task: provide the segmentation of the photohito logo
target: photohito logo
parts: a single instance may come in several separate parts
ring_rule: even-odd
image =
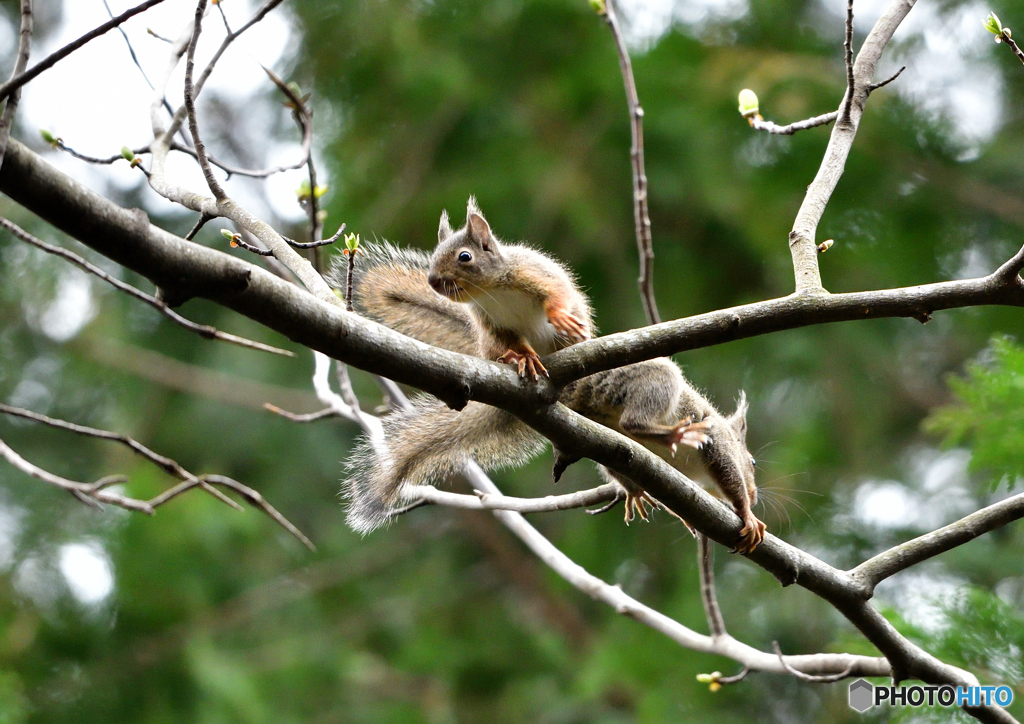
[[[875,686],[863,679],[858,679],[849,685],[849,706],[860,713],[886,702],[891,706],[904,706],[919,707],[925,705],[947,707],[994,705],[1006,707],[1013,702],[1013,693],[1009,686],[987,686],[955,687],[948,685]]]

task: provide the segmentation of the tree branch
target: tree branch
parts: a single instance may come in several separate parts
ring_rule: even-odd
[[[885,551],[862,563],[848,572],[851,576],[861,582],[869,592],[873,592],[878,583],[916,564],[964,544],[978,537],[1024,517],[1024,493],[1012,497],[977,511],[953,523]]]
[[[0,227],[5,228],[18,238],[48,253],[61,257],[89,273],[105,281],[119,290],[149,305],[177,324],[207,339],[215,339],[248,348],[289,357],[296,357],[293,352],[220,331],[212,326],[197,324],[181,316],[168,307],[163,301],[113,277],[73,252],[44,242],[7,219],[0,216]]]
[[[428,485],[408,485],[403,488],[403,499],[410,503],[421,502],[468,510],[504,510],[525,513],[553,512],[581,508],[609,501],[616,497],[619,487],[615,484],[606,484],[593,489],[568,494],[538,498],[519,498],[497,494],[479,493],[475,496],[447,492]]]
[[[29,60],[33,27],[33,19],[32,0],[20,0],[20,29],[18,50],[14,67],[11,74],[12,79],[23,73]],[[20,88],[13,91],[7,98],[2,116],[0,116],[0,165],[2,165],[21,95]]]
[[[630,153],[633,177],[634,216],[640,267],[638,285],[647,318],[650,323],[656,323],[660,321],[653,288],[653,262],[654,256],[648,205],[647,178],[645,173],[643,131],[643,111],[638,96],[628,51],[618,23],[612,0],[602,0],[603,16],[613,35],[625,89],[631,124],[631,148]]]
[[[147,0],[139,5],[130,9],[106,22],[56,51],[34,66],[12,78],[0,86],[0,99],[5,98],[16,90],[32,80],[40,74],[51,67],[89,42],[123,23],[130,18],[164,1],[165,0]]]
[[[152,450],[126,435],[75,424],[23,409],[0,404],[0,413],[24,418],[81,435],[120,443],[183,482],[146,502],[104,492],[99,482],[89,485],[78,483],[54,476],[26,462],[8,448],[9,454],[0,451],[10,462],[29,474],[75,493],[82,493],[101,502],[106,502],[152,515],[156,508],[192,488],[198,487],[229,506],[241,511],[242,507],[215,488],[214,484],[229,488],[243,496],[252,505],[259,508],[312,551],[317,550],[310,540],[268,503],[254,490],[230,478],[217,475],[196,476],[183,468],[179,463]],[[128,478],[118,477],[117,482],[126,482]],[[104,479],[104,485],[109,484],[109,479]]]
[[[796,217],[789,241],[794,268],[797,293],[821,294],[825,291],[821,283],[815,236],[817,227],[831,196],[841,177],[858,128],[874,71],[881,54],[897,28],[912,8],[916,0],[892,0],[875,24],[861,48],[852,67],[848,66],[848,89],[841,106],[843,122],[834,126],[825,154],[816,176],[810,185]],[[848,22],[847,36],[852,36],[852,25]],[[847,12],[852,16],[852,2]]]

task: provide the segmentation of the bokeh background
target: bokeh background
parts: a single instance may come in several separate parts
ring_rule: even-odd
[[[0,722],[278,723],[381,722],[819,722],[962,719],[950,710],[856,715],[846,707],[846,684],[812,685],[762,673],[712,694],[695,674],[738,669],[731,661],[692,653],[569,588],[487,515],[421,508],[364,540],[346,529],[337,493],[340,471],[357,431],[346,421],[295,425],[262,410],[265,401],[300,413],[315,410],[308,350],[291,361],[201,340],[63,263],[4,235],[0,239],[0,400],[69,420],[127,432],[196,472],[222,472],[256,488],[319,545],[313,555],[255,510],[240,513],[196,492],[145,516],[88,507],[0,464]],[[257,167],[296,159],[299,134],[259,62],[311,93],[329,234],[341,222],[362,235],[430,249],[442,208],[457,218],[473,193],[499,236],[540,246],[568,262],[586,285],[605,333],[642,325],[632,216],[628,118],[612,37],[584,0],[289,0],[224,57],[199,105],[207,142],[219,156]],[[988,308],[938,313],[930,323],[888,319],[794,330],[677,356],[687,375],[727,411],[742,388],[751,400],[750,437],[770,531],[841,568],[1006,496],[1024,473],[1024,358],[1020,310]],[[844,91],[842,3],[832,0],[626,0],[621,8],[644,109],[657,297],[666,320],[789,293],[793,285],[786,235],[827,143],[827,128],[779,138],[754,133],[735,111],[738,90],[756,89],[764,116],[782,124],[835,109]],[[838,293],[984,275],[1020,247],[1024,222],[1024,67],[980,25],[991,9],[1011,28],[1024,23],[1018,4],[920,0],[883,58],[878,78],[907,65],[901,79],[872,97],[846,171],[818,231],[836,243],[821,259],[825,287]],[[902,631],[940,657],[1014,689],[1024,715],[1024,535],[1017,524],[884,582],[876,601]],[[195,218],[156,197],[125,162],[97,169],[51,150],[39,138],[42,127],[82,152],[106,156],[147,142],[150,90],[120,35],[111,32],[27,87],[15,134],[65,171],[124,205],[145,207],[155,222],[183,235]],[[536,516],[533,522],[576,562],[686,625],[704,631],[692,538],[671,516],[626,528],[618,511],[594,518],[579,511]],[[832,608],[718,549],[719,599],[731,634],[766,651],[776,639],[785,652],[874,651]],[[2,418],[0,436],[29,460],[77,480],[127,472],[132,495],[149,496],[171,484],[164,474],[118,447]],[[305,234],[295,171],[260,183],[234,178],[229,192],[293,238]],[[195,9],[192,1],[171,0],[123,26],[148,77],[159,78],[168,46],[145,31],[175,38]],[[107,19],[102,0],[66,0],[37,6],[36,58]],[[230,331],[284,346],[289,342],[207,302],[189,301],[182,313]],[[523,496],[551,493],[549,454],[495,478],[505,491]],[[62,242],[147,290],[149,286],[0,199],[0,211],[49,240]],[[0,53],[12,63],[17,2],[4,1]],[[857,40],[861,41],[885,3],[857,0]],[[579,463],[555,491],[597,485],[591,464]],[[184,156],[172,167],[182,183],[202,190],[199,171]],[[253,0],[222,1],[235,28],[255,9]],[[224,29],[213,14],[199,54],[208,58]],[[381,401],[370,378],[352,373],[368,409]],[[214,222],[197,241],[233,254]],[[180,68],[169,97],[180,101]]]

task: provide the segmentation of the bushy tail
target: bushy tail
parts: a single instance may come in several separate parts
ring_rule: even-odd
[[[411,409],[390,414],[383,419],[385,442],[378,443],[365,439],[359,444],[347,463],[342,493],[348,502],[347,522],[354,530],[365,534],[387,523],[400,500],[400,489],[405,484],[428,484],[440,481],[460,468],[471,457],[486,470],[523,463],[540,452],[544,444],[543,438],[509,413],[481,403],[471,402],[461,411],[453,411],[435,398],[422,396],[415,399]]]
[[[418,250],[400,248],[387,242],[363,242],[355,258],[352,288],[353,306],[358,313],[404,334],[429,344],[465,354],[477,355],[479,346],[474,325],[467,305],[456,303],[435,292],[428,284],[427,277],[430,265],[430,255]],[[348,258],[337,255],[327,276],[327,283],[347,294]]]

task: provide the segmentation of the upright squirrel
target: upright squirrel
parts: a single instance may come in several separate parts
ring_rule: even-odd
[[[453,231],[446,212],[441,215],[437,247],[432,255],[379,242],[362,246],[356,262],[352,293],[354,308],[361,314],[419,340],[456,352],[515,364],[522,377],[547,374],[539,357],[593,336],[590,306],[568,270],[549,256],[526,246],[502,242],[494,235],[473,198],[469,199],[465,226]],[[679,368],[668,358],[659,358],[588,376],[565,387],[559,400],[568,407],[643,444],[693,480],[716,485],[744,522],[736,549],[746,554],[763,540],[765,526],[751,511],[757,499],[753,459],[745,446],[747,401],[742,397],[735,413],[727,418],[685,380]],[[349,460],[342,492],[349,502],[348,522],[355,530],[366,533],[386,523],[399,500],[401,485],[434,483],[457,471],[471,457],[486,469],[521,464],[541,451],[545,439],[506,411],[471,401],[462,411],[454,411],[430,396],[419,396],[410,410],[393,412],[383,418],[385,444],[362,440]],[[604,478],[621,484],[626,494],[626,522],[638,514],[646,520],[645,504],[658,505],[637,483],[598,465]],[[328,277],[333,285],[344,290],[348,265],[338,261]]]

